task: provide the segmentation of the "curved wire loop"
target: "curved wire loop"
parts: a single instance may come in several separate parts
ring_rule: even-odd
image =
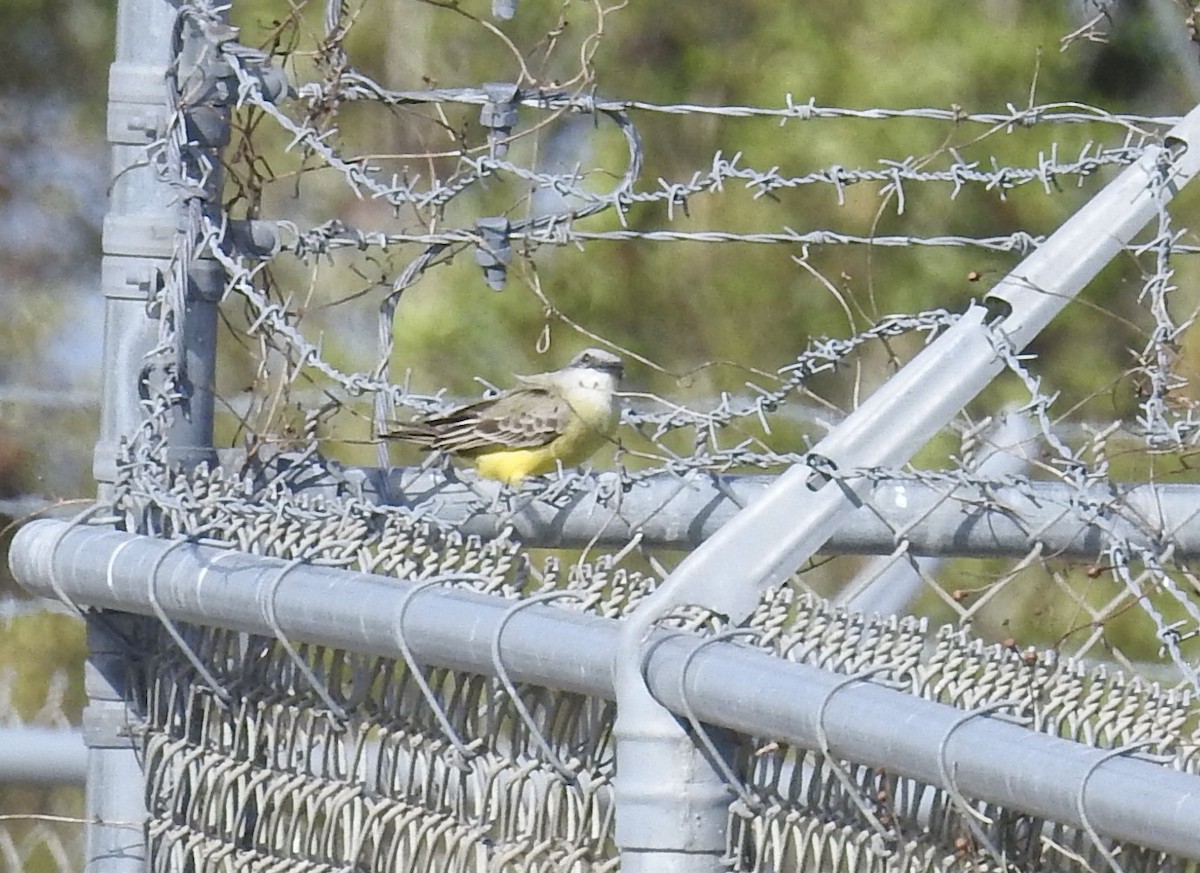
[[[838,693],[854,684],[869,681],[875,676],[895,669],[893,665],[878,665],[854,675],[846,677],[832,686],[826,693],[817,709],[816,726],[818,749],[823,757],[823,762],[834,774],[858,809],[885,844],[881,849],[889,849],[897,840],[897,833],[881,821],[864,797],[860,788],[831,751],[825,720],[828,708],[832,700]]]
[[[306,563],[304,559],[296,558],[288,562],[274,577],[267,591],[267,597],[263,603],[264,617],[278,641],[283,647],[293,662],[328,709],[333,713],[335,720],[335,728],[340,732],[345,730],[348,717],[346,710],[334,700],[328,689],[308,663],[303,659],[278,622],[275,601],[278,589],[284,578],[293,570]]]
[[[1099,767],[1109,761],[1154,744],[1154,740],[1143,740],[1105,752],[1091,764],[1080,783],[1076,798],[1076,810],[1084,831],[1113,873],[1124,873],[1124,869],[1115,856],[1103,843],[1101,837],[1091,822],[1086,809],[1086,792],[1089,781]]]
[[[991,714],[1006,708],[1019,706],[1019,703],[1011,701],[995,701],[965,713],[953,723],[939,742],[937,753],[938,766],[944,787],[953,804],[963,815],[963,819],[977,841],[992,857],[1002,870],[1007,868],[1007,863],[1001,853],[980,825],[980,821],[992,824],[982,813],[972,807],[957,786],[953,771],[947,759],[948,742],[958,729],[973,719]]]
[[[704,747],[726,783],[736,794],[738,799],[733,808],[734,813],[743,818],[750,818],[763,806],[750,792],[718,749],[707,728],[696,715],[687,694],[687,674],[695,657],[707,646],[739,637],[760,637],[760,630],[748,628],[733,628],[718,633],[699,642],[688,654],[681,668],[678,687],[685,715],[693,731]],[[646,659],[652,648],[647,646],[642,649],[640,671],[645,672]]]
[[[450,722],[439,699],[429,683],[421,667],[417,662],[407,641],[404,629],[404,624],[408,609],[418,594],[432,587],[455,581],[464,581],[475,577],[470,574],[455,574],[431,577],[416,584],[406,592],[397,611],[395,638],[401,657],[422,695],[430,706],[440,728],[457,753],[450,761],[451,765],[464,772],[468,769],[466,764],[483,742],[478,738],[468,743],[463,740]]]
[[[65,591],[61,582],[55,557],[64,539],[77,527],[81,526],[88,520],[103,510],[112,510],[111,504],[96,503],[73,516],[64,528],[57,533],[50,548],[50,555],[48,581],[53,591],[60,601],[80,617],[84,617],[84,610]],[[109,573],[111,579],[111,560],[110,558]],[[118,549],[111,558],[115,559]]]
[[[577,780],[577,770],[567,766],[552,748],[521,698],[503,662],[501,646],[501,637],[508,623],[521,611],[532,605],[540,604],[554,600],[570,598],[578,600],[583,600],[583,593],[567,590],[542,593],[522,600],[504,613],[491,640],[491,649],[492,661],[498,678],[511,699],[519,717],[528,729],[542,753],[558,773],[571,784]]]
[[[189,662],[216,696],[221,705],[227,707],[231,705],[232,699],[228,692],[221,687],[216,677],[193,650],[176,627],[159,602],[157,591],[158,573],[166,559],[171,553],[185,545],[194,545],[194,540],[206,531],[207,527],[196,531],[187,537],[170,543],[157,557],[148,574],[148,601],[156,617],[181,650]]]

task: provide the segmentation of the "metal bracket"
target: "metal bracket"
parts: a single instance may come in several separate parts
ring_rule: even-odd
[[[223,241],[223,249],[235,251],[239,254],[263,260],[270,258],[280,251],[281,242],[278,230],[278,223],[265,220],[229,220]]]
[[[483,268],[485,281],[492,290],[499,291],[503,289],[507,278],[507,265],[511,262],[512,254],[510,237],[511,225],[507,218],[501,216],[480,218],[475,223],[480,236],[475,255],[476,263]]]
[[[101,284],[104,296],[109,299],[142,301],[148,304],[154,301],[164,285],[166,272],[170,269],[170,261],[163,259],[109,255],[102,259]],[[209,302],[218,302],[225,291],[225,275],[220,264],[212,259],[203,258],[192,261],[188,268],[187,299]],[[151,317],[157,317],[157,313],[151,312]]]
[[[146,146],[160,137],[165,128],[168,109],[165,98],[163,73],[162,68],[117,61],[111,66],[108,92],[107,139],[111,144]]]
[[[179,55],[180,66],[178,80],[181,103],[186,107],[187,132],[190,139],[200,147],[221,148],[229,142],[228,107],[238,104],[243,84],[234,65],[257,83],[264,98],[275,103],[291,92],[286,73],[269,63],[269,56],[260,50],[242,45],[235,40],[239,30],[231,26],[203,21],[193,21],[185,25]]]
[[[483,88],[490,101],[482,106],[480,117],[480,123],[487,131],[489,145],[492,157],[501,158],[507,153],[508,147],[507,141],[518,119],[518,109],[516,101],[519,88],[515,83],[484,83]]]
[[[161,268],[166,266],[166,262],[161,262],[154,259],[106,255],[102,260],[101,271],[101,287],[103,295],[110,299],[136,300],[144,302],[152,299],[162,287],[163,279]]]

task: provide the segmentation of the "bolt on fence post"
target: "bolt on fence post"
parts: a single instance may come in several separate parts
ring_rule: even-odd
[[[665,581],[626,620],[613,672],[617,701],[615,806],[617,839],[624,873],[664,870],[699,873],[721,869],[717,844],[723,841],[726,820],[720,808],[721,771],[689,737],[687,728],[649,692],[644,674],[645,645],[658,620],[686,604],[706,608],[736,624],[746,620],[764,589],[783,583],[831,537],[841,516],[858,506],[872,479],[852,471],[903,465],[1006,366],[1002,349],[1020,352],[1200,169],[1200,108],[1195,108],[1139,160],[1127,168],[989,292],[986,306],[973,303],[958,322],[925,348],[811,450],[809,463],[788,468],[765,492],[681,562]]]

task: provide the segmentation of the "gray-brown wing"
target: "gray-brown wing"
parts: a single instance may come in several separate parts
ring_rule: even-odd
[[[540,388],[520,388],[496,398],[480,401],[440,415],[432,416],[414,424],[401,426],[390,434],[431,448],[456,454],[472,455],[502,446],[509,448],[532,448],[544,445],[556,437],[566,425],[571,411],[565,401]]]

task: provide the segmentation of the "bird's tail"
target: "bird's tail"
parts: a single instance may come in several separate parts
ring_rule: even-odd
[[[395,439],[411,443],[426,448],[431,448],[434,444],[438,437],[438,431],[426,422],[388,422],[386,428],[379,434],[384,439]]]

